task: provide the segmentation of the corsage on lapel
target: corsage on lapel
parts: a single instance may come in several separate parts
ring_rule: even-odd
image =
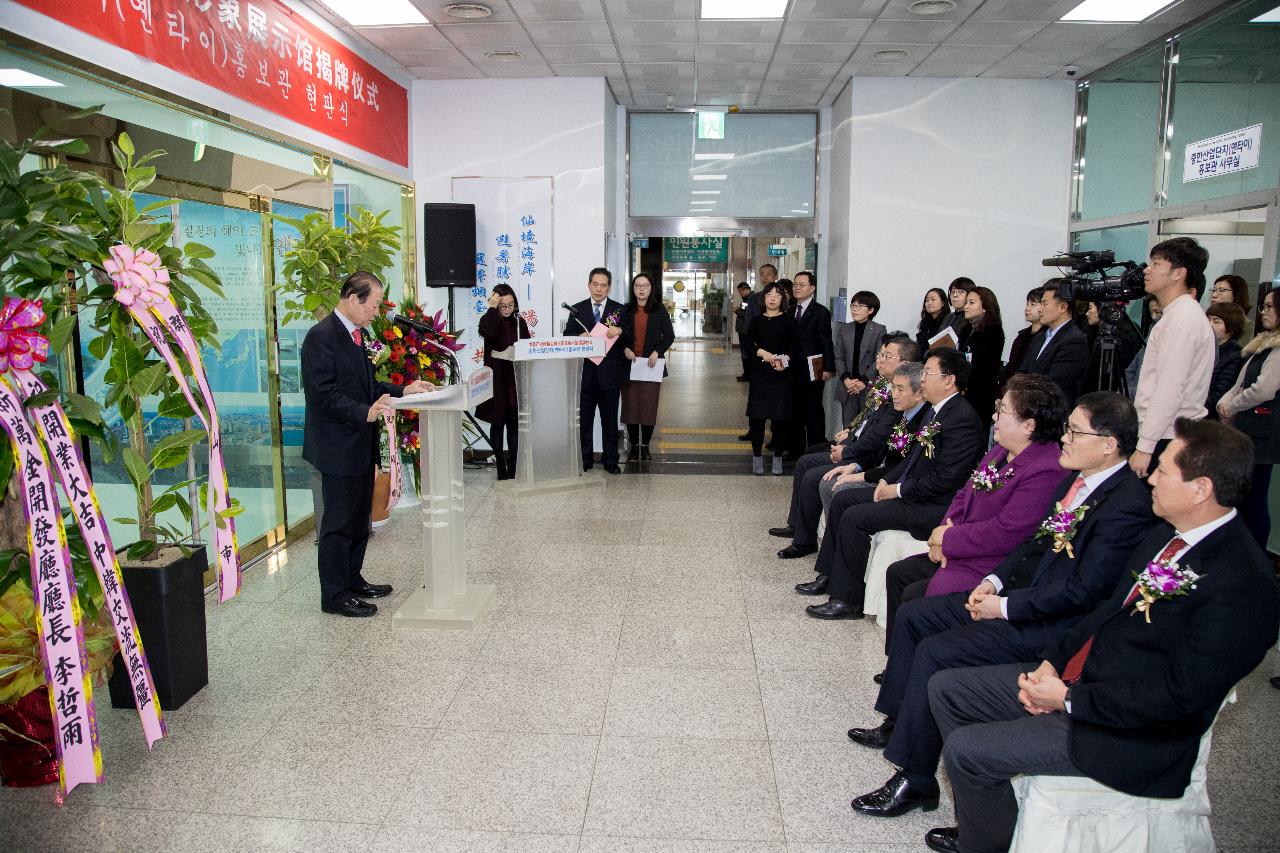
[[[989,464],[975,469],[969,480],[976,492],[985,492],[989,493],[997,491],[1009,482],[1014,476],[1014,471],[1012,465],[1002,471],[993,465]]]
[[[1156,560],[1148,563],[1142,573],[1134,572],[1137,582],[1136,590],[1130,595],[1131,599],[1136,595],[1135,612],[1142,612],[1148,625],[1151,621],[1151,611],[1155,602],[1159,600],[1188,595],[1190,590],[1196,589],[1196,582],[1202,577],[1190,569],[1182,567],[1177,563],[1170,560]]]
[[[905,456],[907,450],[916,438],[916,433],[908,432],[905,423],[899,423],[892,431],[887,443],[889,448],[900,455]]]
[[[1074,559],[1074,554],[1071,543],[1081,521],[1090,507],[1084,503],[1074,510],[1066,510],[1060,502],[1056,502],[1053,513],[1042,522],[1036,534],[1036,540],[1048,536],[1052,536],[1054,553],[1060,553],[1065,549],[1069,558]]]
[[[932,460],[934,453],[934,446],[933,442],[935,438],[941,431],[941,423],[935,420],[924,427],[916,433],[916,440],[922,448],[926,457]]]

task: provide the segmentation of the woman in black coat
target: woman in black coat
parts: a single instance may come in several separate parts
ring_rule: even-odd
[[[673,326],[658,289],[654,287],[648,275],[639,272],[631,281],[628,302],[621,314],[620,323],[626,341],[638,342],[634,350],[629,347],[624,350],[626,358],[633,363],[638,358],[647,360],[650,367],[654,367],[659,358],[663,358],[674,341]],[[647,461],[651,459],[650,444],[656,423],[661,383],[650,381],[632,381],[628,379],[622,390],[621,418],[627,428],[630,447],[627,461]],[[664,364],[663,376],[668,375]]]
[[[749,322],[744,351],[754,354],[749,380],[749,394],[747,412],[752,453],[752,473],[758,475],[764,474],[762,455],[766,420],[771,421],[773,447],[772,474],[782,475],[783,452],[786,447],[788,422],[794,418],[793,385],[793,372],[805,368],[799,354],[799,330],[793,314],[788,310],[790,281],[781,279],[766,286],[759,296],[763,311]]]
[[[1217,343],[1217,350],[1210,388],[1206,403],[1209,418],[1217,418],[1216,407],[1223,396],[1235,384],[1243,364],[1242,348],[1238,340],[1242,333],[1246,317],[1239,305],[1232,302],[1210,304],[1206,312]]]
[[[490,424],[489,443],[495,454],[498,481],[514,479],[518,448],[518,434],[517,427],[518,405],[513,361],[492,358],[493,352],[507,349],[519,339],[531,337],[526,321],[519,315],[518,300],[513,289],[508,284],[498,284],[493,289],[488,301],[488,309],[479,321],[478,332],[484,343],[483,364],[493,370],[493,397],[476,407],[476,416]],[[506,438],[506,450],[503,442],[504,434]]]
[[[963,311],[971,330],[961,350],[970,362],[971,370],[966,397],[981,419],[984,428],[991,424],[999,389],[1005,338],[998,302],[993,291],[985,287],[977,287],[967,295]]]
[[[947,293],[940,288],[930,288],[924,298],[919,322],[915,338],[922,353],[927,351],[930,347],[928,340],[946,327],[951,316]]]

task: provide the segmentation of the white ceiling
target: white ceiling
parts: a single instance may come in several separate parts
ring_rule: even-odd
[[[444,12],[450,0],[411,0],[434,25],[350,28],[316,0],[306,2],[347,32],[371,43],[421,79],[570,76],[605,77],[620,104],[638,107],[680,106],[724,104],[766,108],[799,108],[830,104],[852,76],[1065,78],[1070,64],[1082,75],[1104,66],[1231,2],[1220,0],[1173,0],[1167,9],[1138,24],[1067,24],[1057,20],[1080,0],[957,0],[952,12],[923,17],[908,10],[912,0],[790,0],[784,20],[701,21],[697,17],[697,0],[476,0],[493,9],[492,17],[466,22]],[[495,51],[519,51],[522,60],[502,63],[485,55]],[[886,49],[902,53],[876,56]]]

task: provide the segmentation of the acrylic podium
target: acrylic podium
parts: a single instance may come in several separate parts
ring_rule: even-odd
[[[541,339],[522,339],[506,350],[493,353],[494,358],[515,362],[518,400],[518,426],[519,448],[516,479],[500,485],[516,496],[567,491],[603,486],[603,476],[595,472],[583,473],[579,429],[579,395],[583,358],[603,356],[607,350],[601,337],[578,336]]]
[[[457,384],[391,401],[393,408],[418,410],[420,434],[426,438],[421,450],[419,480],[422,485],[423,550],[420,558],[423,582],[393,615],[393,626],[416,628],[470,628],[493,608],[496,595],[495,585],[469,583],[466,569],[462,422],[462,413],[492,397],[492,370],[485,368],[472,373],[465,384]]]

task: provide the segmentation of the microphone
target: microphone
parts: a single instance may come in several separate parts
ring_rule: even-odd
[[[589,333],[590,331],[575,315],[573,307],[568,302],[562,302],[560,307],[569,312],[570,319],[577,323],[582,330]]]
[[[389,313],[386,318],[392,323],[417,332],[421,334],[434,334],[433,329],[420,322],[396,313]]]

